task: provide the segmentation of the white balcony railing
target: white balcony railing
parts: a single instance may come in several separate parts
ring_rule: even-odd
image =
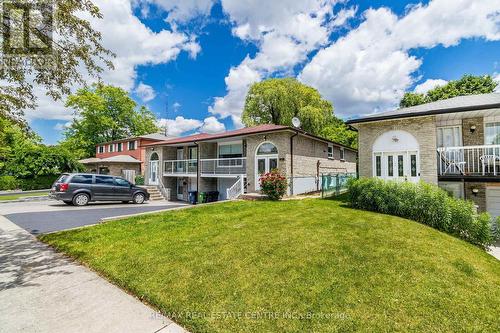
[[[438,160],[438,169],[439,175],[472,175],[495,176],[500,175],[500,145],[484,145],[480,146],[447,147],[437,148]]]
[[[246,158],[222,158],[218,159],[201,159],[201,172],[202,176],[211,175],[217,176],[218,175],[239,175],[246,174]]]
[[[220,158],[218,159],[201,159],[201,169],[200,171],[202,176],[210,176],[239,175],[246,174],[246,158]],[[168,160],[164,162],[164,175],[197,175],[197,159],[191,159],[189,160]]]
[[[171,175],[184,175],[188,174],[196,175],[197,171],[197,159],[190,159],[188,160],[168,160],[164,162],[164,174]]]

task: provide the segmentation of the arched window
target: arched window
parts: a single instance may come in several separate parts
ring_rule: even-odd
[[[278,154],[278,150],[276,146],[273,144],[269,142],[264,142],[266,143],[262,143],[259,147],[256,154],[259,155],[271,155]]]
[[[155,152],[151,154],[150,160],[153,161],[158,161],[159,159],[159,158],[158,154]]]

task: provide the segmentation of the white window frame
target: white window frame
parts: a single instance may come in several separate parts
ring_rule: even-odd
[[[241,140],[237,140],[237,141],[217,142],[217,166],[220,167],[241,167],[243,164],[243,158],[244,154],[243,153],[243,141]],[[220,164],[221,160],[220,153],[220,148],[221,146],[225,146],[228,145],[241,145],[242,149],[242,154],[241,158],[235,158],[235,164],[233,165],[222,165]]]
[[[109,152],[112,153],[115,151],[114,148],[114,144],[110,144],[108,150],[109,148]]]
[[[344,147],[340,147],[340,161],[344,161],[343,162],[345,161],[345,149]]]
[[[98,145],[98,153],[100,154],[105,153],[105,146],[100,145],[99,147]]]
[[[493,145],[495,144],[491,144],[486,141],[487,136],[487,132],[486,127],[488,124],[496,124],[494,123],[500,124],[500,119],[494,119],[496,120],[491,120],[485,121],[483,125],[484,128],[483,133],[484,131],[483,137],[484,135],[483,139],[484,145]],[[500,127],[499,125],[498,127]]]
[[[123,143],[121,142],[116,144],[117,147],[116,151],[118,152],[122,152],[123,150]]]
[[[135,139],[134,141],[129,141],[127,145],[127,149],[130,151],[136,150],[137,148]],[[133,145],[133,149],[130,149],[130,145],[132,142],[134,146]]]
[[[439,131],[443,129],[454,128],[458,128],[459,130],[459,141],[458,146],[463,146],[463,139],[462,126],[460,125],[448,125],[446,126],[437,126],[436,129],[436,144],[439,149],[440,147],[438,142],[439,140]]]
[[[334,148],[333,144],[328,144],[328,148],[327,152],[328,158],[329,159],[333,160],[334,158]]]

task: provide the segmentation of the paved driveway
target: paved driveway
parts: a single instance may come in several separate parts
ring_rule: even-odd
[[[98,203],[83,207],[66,206],[63,202],[51,201],[11,203],[6,203],[0,204],[0,215],[4,215],[8,219],[32,234],[37,234],[58,231],[98,223],[101,218],[111,217],[139,213],[168,209],[184,206],[184,203],[163,202],[152,202],[141,205],[108,203]]]

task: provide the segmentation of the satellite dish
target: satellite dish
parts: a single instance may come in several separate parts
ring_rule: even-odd
[[[301,122],[299,118],[297,117],[293,117],[292,120],[292,125],[296,128],[300,128]]]

